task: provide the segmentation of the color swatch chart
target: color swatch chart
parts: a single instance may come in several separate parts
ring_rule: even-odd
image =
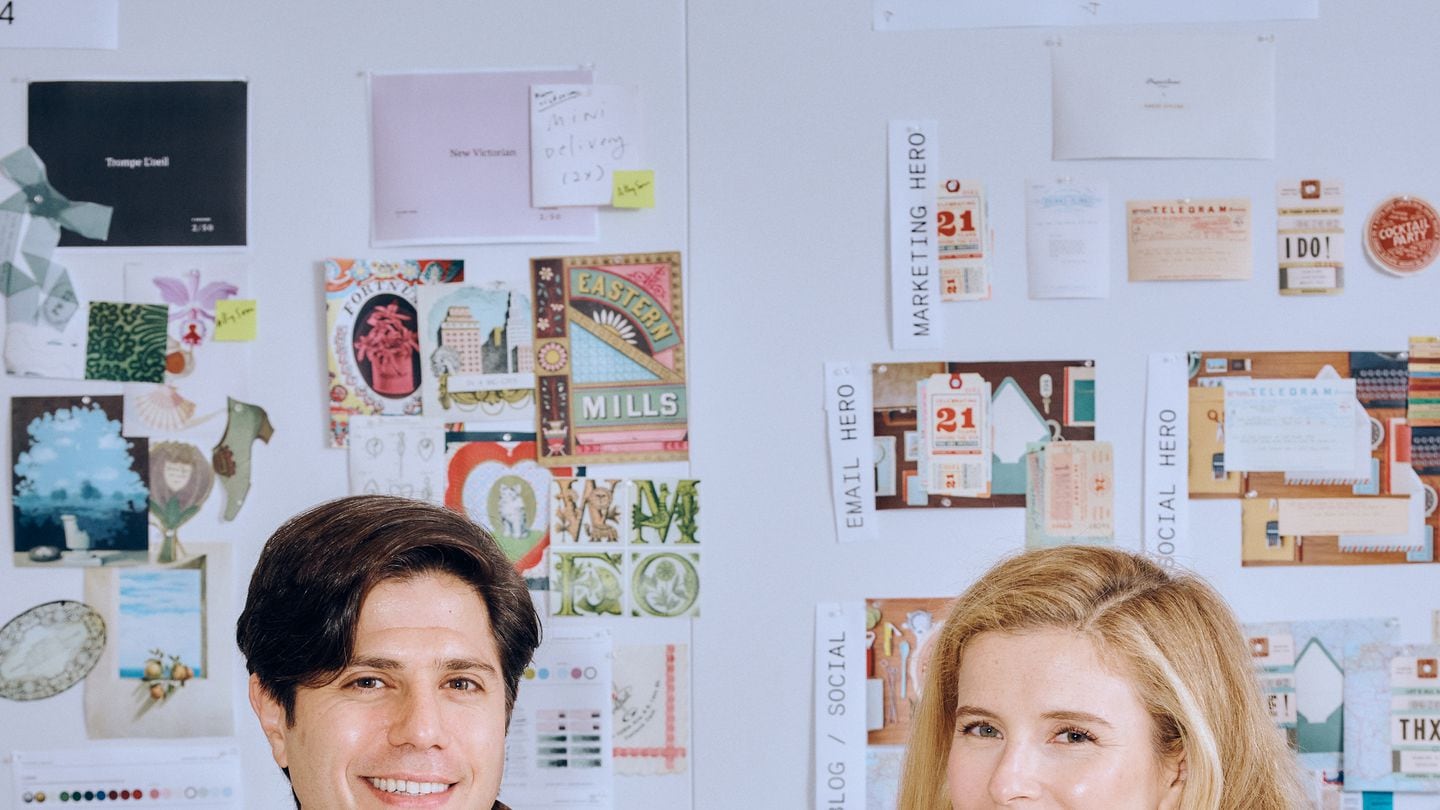
[[[541,768],[599,768],[605,766],[604,710],[579,708],[541,710],[536,712],[537,763]]]
[[[235,747],[186,744],[182,747],[150,745],[138,746],[108,746],[68,750],[15,752],[12,762],[15,790],[11,806],[15,808],[119,803],[158,808],[182,807],[194,810],[238,810],[242,807],[239,751]]]
[[[529,810],[609,810],[614,807],[612,732],[613,641],[609,630],[576,620],[547,627],[546,634],[529,667],[525,670],[506,742],[506,765],[500,800],[509,806]]]

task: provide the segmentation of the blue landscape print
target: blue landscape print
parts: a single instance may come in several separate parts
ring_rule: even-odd
[[[121,436],[121,397],[17,397],[12,400],[12,451],[14,455],[14,487],[13,512],[16,552],[28,552],[42,546],[55,550],[50,555],[31,555],[35,562],[53,561],[59,552],[67,552],[60,563],[143,562],[148,548],[147,501],[148,442]]]
[[[153,680],[172,677],[172,668],[177,661],[188,667],[196,678],[203,677],[203,620],[202,569],[178,569],[152,570],[146,569],[118,571],[119,585],[117,651],[120,678]]]

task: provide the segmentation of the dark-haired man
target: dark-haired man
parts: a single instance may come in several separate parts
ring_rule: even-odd
[[[503,770],[504,738],[521,673],[539,642],[540,625],[523,581],[488,533],[458,514],[417,501],[379,496],[358,496],[325,503],[288,521],[271,536],[259,558],[236,633],[250,673],[249,697],[276,760],[289,778],[298,805],[307,808],[419,807],[430,808],[503,808],[497,800]]]

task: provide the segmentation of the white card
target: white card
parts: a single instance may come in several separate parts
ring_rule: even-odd
[[[1053,158],[1060,159],[1119,158],[1216,158],[1273,159],[1275,136],[1275,58],[1273,42],[1257,40],[1254,35],[1183,33],[1138,37],[1070,36],[1052,50]]]
[[[814,723],[813,810],[866,810],[865,757],[866,744],[865,603],[854,601],[817,603],[814,643]]]
[[[1030,298],[1105,298],[1109,291],[1109,218],[1107,185],[1103,181],[1089,182],[1065,178],[1052,181],[1026,181],[1026,230],[1028,289]]]
[[[1225,471],[1230,472],[1305,470],[1317,475],[1327,473],[1346,474],[1354,468],[1356,435],[1354,410],[1358,407],[1354,379],[1258,379],[1228,378],[1223,381],[1225,409]]]
[[[937,197],[935,172],[938,165],[938,124],[934,121],[890,120],[888,141],[889,193],[889,226],[892,346],[897,349],[938,348],[942,345],[938,313],[940,273],[938,265],[934,211]]]
[[[825,366],[826,418],[830,461],[833,515],[837,539],[842,542],[873,539],[877,536],[874,507],[876,482],[872,414],[871,379],[866,366],[856,366],[847,362],[826,362]]]
[[[1319,0],[1208,0],[1202,3],[1176,3],[1151,0],[1090,0],[1027,0],[1023,2],[997,2],[993,0],[873,0],[873,26],[876,31],[891,30],[993,28],[1035,26],[1083,26],[1133,24],[1206,23],[1280,19],[1316,19],[1319,14]]]
[[[1188,404],[1188,365],[1185,353],[1153,353],[1148,357],[1145,420],[1143,536],[1142,549],[1165,565],[1189,564],[1192,552],[1188,536]]]
[[[632,86],[571,84],[537,84],[530,87],[531,185],[533,207],[610,205],[613,192],[613,171],[617,169],[644,169],[640,144],[640,111],[637,88]]]

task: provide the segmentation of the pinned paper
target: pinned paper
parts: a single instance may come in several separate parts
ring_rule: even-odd
[[[257,302],[252,299],[223,299],[216,302],[216,313],[214,341],[252,341],[256,338],[257,328]]]
[[[531,179],[532,205],[537,207],[603,205],[610,203],[613,195],[612,173],[621,168],[633,168],[640,164],[638,91],[634,86],[570,84],[535,84],[530,87]]]
[[[161,383],[164,378],[167,337],[166,329],[168,310],[162,305],[96,301],[89,304],[85,358],[85,379]]]
[[[615,170],[613,174],[613,189],[611,205],[616,208],[654,208],[654,170]]]
[[[112,208],[94,203],[71,201],[49,184],[44,163],[28,145],[0,159],[0,173],[19,186],[19,190],[0,203],[0,291],[7,297],[32,289],[27,301],[10,301],[8,308],[12,324],[18,318],[37,323],[41,312],[46,321],[57,330],[62,329],[76,310],[73,288],[65,268],[51,261],[51,257],[60,240],[62,227],[90,238],[104,240],[108,237]]]

